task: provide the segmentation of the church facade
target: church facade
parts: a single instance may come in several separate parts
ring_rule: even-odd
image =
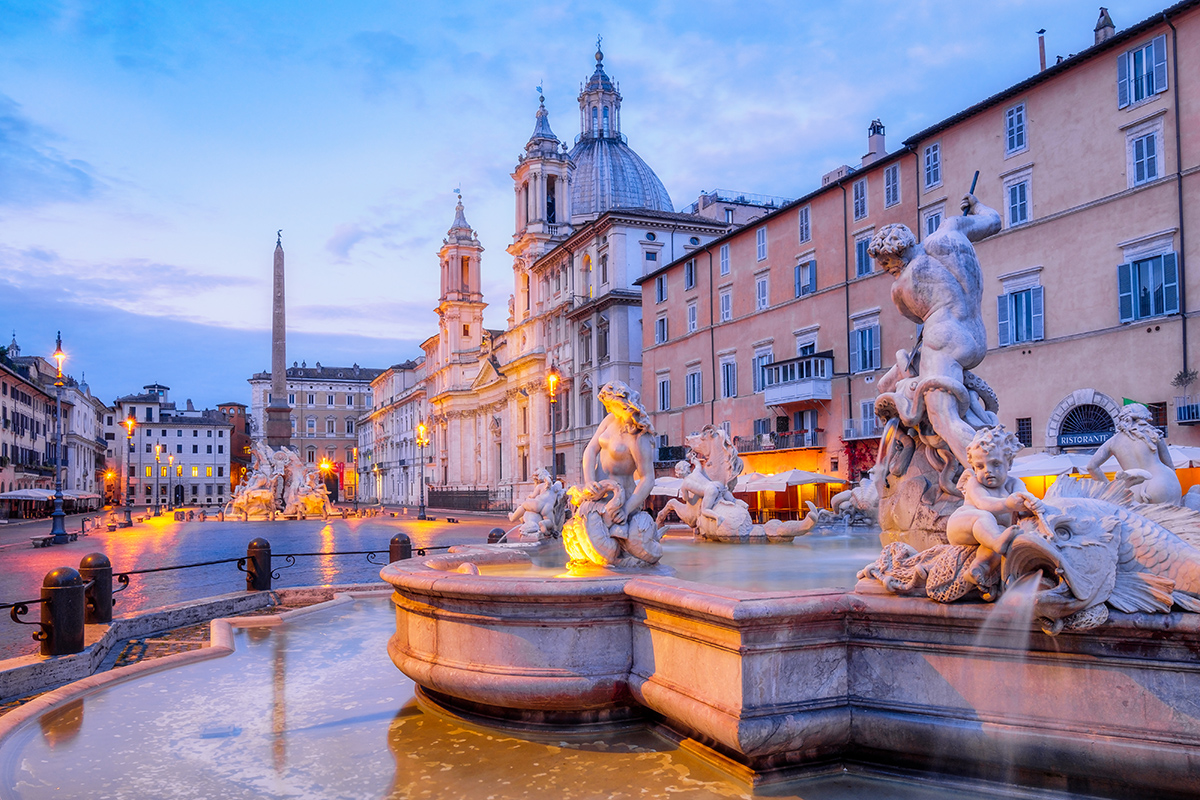
[[[439,252],[441,282],[437,333],[424,342],[424,390],[430,439],[426,478],[430,489],[512,488],[520,495],[538,467],[551,468],[569,483],[578,480],[583,450],[604,413],[595,396],[604,383],[617,379],[641,390],[643,325],[641,293],[634,281],[714,239],[729,229],[725,220],[674,211],[668,192],[650,167],[630,148],[621,128],[621,94],[604,69],[602,52],[596,52],[596,68],[578,96],[581,129],[572,147],[554,135],[543,101],[537,110],[534,129],[513,171],[515,230],[507,251],[512,258],[514,284],[505,330],[483,328],[484,299],[479,285],[484,247],[467,221],[460,196],[455,217]],[[563,376],[555,401],[551,402],[545,378],[552,366]]]

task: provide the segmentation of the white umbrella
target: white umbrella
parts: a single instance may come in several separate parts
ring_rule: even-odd
[[[20,489],[0,494],[0,499],[19,500],[33,500],[38,501],[52,499],[54,493],[39,489]]]
[[[747,482],[745,491],[786,491],[787,487],[813,484],[844,483],[841,479],[817,473],[796,469],[792,469],[771,475],[761,475]]]
[[[1065,453],[1057,455],[1037,454],[1015,458],[1008,475],[1020,478],[1042,476],[1054,476],[1067,472],[1086,473],[1086,466],[1091,457],[1087,454]]]
[[[651,496],[657,496],[676,497],[678,493],[679,488],[683,481],[682,479],[673,477],[656,477],[654,486],[651,491]]]

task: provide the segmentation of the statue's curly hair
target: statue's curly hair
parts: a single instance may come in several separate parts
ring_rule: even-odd
[[[872,239],[868,248],[868,253],[871,258],[877,259],[882,255],[900,256],[909,248],[916,244],[915,236],[905,224],[894,223],[883,226]]]
[[[633,419],[631,433],[642,433],[653,434],[654,430],[650,417],[645,407],[641,404],[639,393],[632,389],[622,381],[615,380],[607,383],[599,390],[597,397],[599,401],[607,406],[609,402],[617,402],[629,410]]]
[[[967,449],[968,457],[976,452],[987,453],[999,451],[1004,458],[1007,464],[1011,466],[1016,453],[1024,446],[1013,432],[1007,431],[1002,423],[993,427],[986,427],[977,431]]]

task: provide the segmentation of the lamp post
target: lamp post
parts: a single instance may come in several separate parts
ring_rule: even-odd
[[[358,447],[353,447],[353,455],[355,482],[354,497],[354,508],[355,514],[357,517],[358,509],[358,499],[359,489],[361,482],[361,477],[359,472],[358,457]]]
[[[106,499],[110,500],[115,507],[119,499],[113,492],[119,488],[118,484],[114,486],[115,470],[108,470],[105,474],[105,491]],[[110,489],[110,484],[113,488]]]
[[[420,480],[419,507],[418,520],[426,520],[425,507],[425,481],[424,477],[425,457],[425,447],[429,443],[427,427],[423,420],[418,422],[417,431],[417,443],[420,449]]]
[[[328,492],[328,486],[329,472],[332,467],[332,465],[328,458],[323,458],[319,464],[319,469],[321,476],[322,484]]]
[[[155,448],[155,498],[153,516],[159,516],[161,512],[161,503],[159,491],[160,461],[161,445],[156,443]]]
[[[61,415],[62,411],[61,398],[63,385],[62,364],[65,357],[61,347],[61,333],[59,331],[56,342],[56,349],[53,356],[57,363],[57,369],[55,385],[57,409],[55,431],[55,492],[54,509],[52,513],[52,532],[54,544],[64,544],[69,541],[65,526],[65,514],[63,510],[62,478],[61,469],[62,433]]]
[[[131,513],[133,494],[133,484],[131,472],[132,464],[132,456],[134,448],[132,437],[136,422],[131,412],[123,424],[127,429],[128,454],[126,466],[126,497],[125,518],[120,527],[131,527],[133,523]]]
[[[550,408],[550,419],[552,454],[552,460],[550,473],[552,486],[557,479],[556,436],[556,422],[557,388],[561,379],[561,375],[555,364],[552,364],[546,376]]]
[[[169,456],[168,489],[168,510],[173,512],[174,508],[173,482],[174,470],[174,456],[173,454]]]

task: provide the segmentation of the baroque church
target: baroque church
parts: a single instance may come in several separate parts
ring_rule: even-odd
[[[431,485],[437,488],[526,487],[537,467],[550,467],[569,484],[579,480],[583,451],[605,411],[595,398],[601,385],[618,379],[641,391],[642,294],[633,281],[726,232],[728,223],[692,213],[676,213],[663,183],[628,143],[621,126],[621,93],[607,73],[598,47],[595,68],[578,96],[580,130],[572,145],[555,136],[542,96],[532,133],[512,172],[516,229],[507,251],[513,258],[514,291],[509,300],[507,327],[503,330],[484,329],[481,266],[484,247],[468,223],[460,196],[453,223],[439,253],[441,286],[437,334],[425,342],[425,391],[431,434]],[[553,366],[562,376],[556,402],[551,404],[545,376]],[[552,457],[552,430],[557,448]]]

